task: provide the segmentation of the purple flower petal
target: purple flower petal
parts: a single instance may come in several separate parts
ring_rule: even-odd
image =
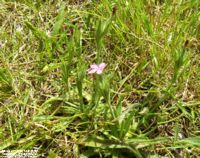
[[[88,74],[92,74],[96,72],[98,70],[91,68],[88,70]]]
[[[106,67],[106,64],[105,63],[101,63],[101,65],[100,63],[98,67],[102,70]]]
[[[101,74],[106,66],[108,64],[102,63],[98,65],[96,64],[94,64],[90,65],[90,69],[88,70],[88,74],[95,74],[93,73]]]
[[[98,69],[98,65],[97,64],[93,64],[89,66],[91,67],[90,68],[94,69]]]
[[[97,74],[101,74],[102,73],[102,69],[98,69],[96,72]]]

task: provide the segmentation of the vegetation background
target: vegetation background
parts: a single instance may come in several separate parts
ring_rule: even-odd
[[[200,0],[84,0],[80,1],[48,0],[0,0],[0,151],[11,150],[11,154],[16,154],[23,150],[37,149],[38,157],[59,158],[87,158],[109,157],[116,158],[157,158],[164,157],[169,158],[200,157],[200,13]],[[94,63],[99,64],[103,62],[108,64],[101,74],[88,74],[89,66]]]

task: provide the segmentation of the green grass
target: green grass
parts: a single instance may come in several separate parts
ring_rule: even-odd
[[[200,0],[159,0],[141,0],[111,1],[107,0],[95,1],[64,1],[20,0],[16,1],[0,0],[0,151],[7,150],[15,151],[36,149],[38,157],[59,158],[57,157],[104,158],[157,158],[162,157],[171,158],[181,157],[196,158],[200,156],[200,17]],[[102,74],[88,74],[88,70],[91,64],[104,62],[108,64]]]

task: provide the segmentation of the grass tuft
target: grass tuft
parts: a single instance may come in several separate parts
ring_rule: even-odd
[[[23,151],[32,150],[36,151],[37,157],[60,158],[72,157],[83,158],[103,157],[122,158],[185,157],[198,158],[200,151],[200,122],[200,55],[200,23],[199,14],[200,4],[199,0],[184,1],[178,0],[173,1],[141,0],[111,1],[106,0],[98,1],[81,0],[73,1],[44,1],[40,0],[32,1],[8,1],[2,0],[0,4],[0,152],[1,156],[9,156],[2,152],[8,151],[15,156]],[[94,73],[89,73],[89,68],[96,65]],[[100,67],[101,63],[105,63],[107,67]]]

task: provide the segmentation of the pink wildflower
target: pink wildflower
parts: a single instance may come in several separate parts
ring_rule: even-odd
[[[101,64],[97,65],[99,64],[94,64],[90,65],[90,67],[88,71],[88,74],[92,74],[96,73],[97,74],[101,74],[106,66],[108,64],[102,63]]]

